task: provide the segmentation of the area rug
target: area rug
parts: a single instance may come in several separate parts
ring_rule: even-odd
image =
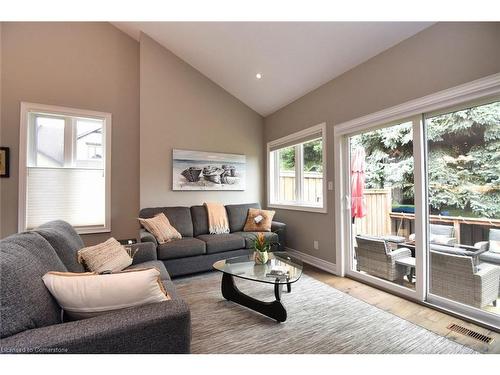
[[[192,353],[205,354],[215,353],[266,354],[363,353],[447,353],[476,353],[475,351],[346,294],[304,274],[293,286],[290,295],[283,290],[282,301],[287,310],[288,320],[281,324],[262,315],[223,298],[220,291],[221,273],[213,272],[174,280],[179,294],[190,306],[192,317]],[[239,289],[255,298],[267,301],[274,300],[274,291],[272,285],[237,279],[236,283]]]

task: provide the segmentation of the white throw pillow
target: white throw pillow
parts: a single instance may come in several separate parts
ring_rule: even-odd
[[[489,251],[495,252],[496,253],[500,253],[500,241],[498,240],[490,240],[489,243]]]
[[[122,245],[117,240],[112,237],[106,241],[97,245],[83,248],[78,251],[78,259],[80,263],[84,263],[85,267],[90,271],[99,273],[105,271],[117,272],[122,270],[131,265],[133,260]]]
[[[69,318],[74,320],[88,318],[112,311],[169,300],[170,298],[164,288],[160,278],[160,271],[155,268],[147,268],[145,269],[135,269],[113,274],[107,274],[101,275],[93,273],[49,272],[43,276],[43,282]]]

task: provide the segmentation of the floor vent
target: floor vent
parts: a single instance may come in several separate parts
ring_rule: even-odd
[[[491,344],[494,340],[494,338],[480,333],[469,329],[454,323],[450,324],[447,328],[452,331],[456,332],[465,336],[467,336],[479,341],[487,344]]]

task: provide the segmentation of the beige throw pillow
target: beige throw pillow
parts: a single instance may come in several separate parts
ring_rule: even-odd
[[[273,216],[274,218],[275,211],[265,210],[250,208],[247,215],[247,219],[243,230],[246,232],[271,232],[271,227]]]
[[[160,244],[171,241],[175,239],[181,239],[182,237],[180,233],[172,226],[167,218],[164,213],[156,214],[153,218],[146,219],[140,218],[138,219],[143,227],[149,232],[152,233]]]
[[[87,318],[113,311],[169,300],[170,298],[166,292],[160,279],[160,271],[155,268],[126,270],[119,273],[102,275],[91,273],[49,272],[43,276],[43,282],[69,318],[74,320]]]
[[[83,248],[78,251],[78,258],[79,262],[84,264],[87,270],[98,273],[105,271],[119,272],[132,264],[132,259],[124,248],[117,240],[112,237],[106,241],[100,244]]]

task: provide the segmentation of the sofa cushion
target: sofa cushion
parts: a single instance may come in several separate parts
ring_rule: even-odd
[[[480,261],[493,264],[500,265],[500,255],[499,253],[495,253],[490,251],[487,251],[479,255],[479,257]]]
[[[496,253],[500,255],[500,240],[490,240],[489,243],[489,251]]]
[[[187,257],[198,255],[206,254],[206,246],[205,242],[195,238],[186,237],[181,239],[171,241],[171,242],[166,243],[158,245],[158,259],[164,260]]]
[[[235,234],[207,234],[196,237],[206,243],[206,250],[207,254],[217,253],[222,252],[241,249],[245,248],[245,243],[244,239],[240,236]]]
[[[430,225],[430,234],[433,235],[440,235],[449,237],[453,237],[454,229],[454,227],[449,225],[431,224]]]
[[[27,330],[60,323],[61,309],[46,288],[42,280],[43,275],[50,271],[58,271],[63,272],[68,271],[49,243],[36,232],[26,232],[8,237],[0,241],[0,283],[1,287],[0,298],[1,313],[0,336],[2,338]]]
[[[160,213],[164,213],[167,218],[172,226],[184,237],[193,237],[193,226],[190,208],[188,207],[156,207],[154,208],[145,208],[140,211],[139,217],[144,218],[151,218]]]
[[[134,264],[126,268],[125,270],[128,270],[142,268],[155,268],[159,270],[160,272],[160,278],[163,280],[170,280],[170,276],[167,271],[163,262],[157,260],[155,261],[148,261],[140,263]]]
[[[84,272],[85,270],[82,264],[78,262],[77,252],[85,246],[81,238],[72,226],[67,222],[60,220],[59,220],[46,223],[34,230],[47,240],[53,248],[69,272]]]
[[[205,234],[209,233],[208,217],[206,207],[203,205],[196,206],[191,206],[191,214],[193,223],[193,227],[194,237]]]
[[[238,235],[245,239],[245,248],[248,249],[253,249],[253,242],[255,238],[259,232],[236,232],[235,235]],[[271,243],[271,245],[280,243],[279,242],[279,238],[277,233],[271,232],[262,232],[266,239],[270,239]]]
[[[226,209],[228,216],[229,224],[231,233],[243,231],[244,226],[246,222],[249,207],[250,208],[260,208],[260,205],[257,203],[251,203],[249,204],[244,204],[226,205]]]

